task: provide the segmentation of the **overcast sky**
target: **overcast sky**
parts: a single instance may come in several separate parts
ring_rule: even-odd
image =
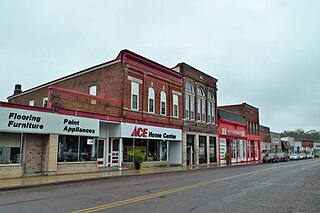
[[[7,97],[13,93],[14,85],[18,83],[26,90],[35,86],[115,58],[121,49],[128,49],[171,68],[180,62],[184,62],[218,79],[218,105],[236,104],[245,102],[260,109],[260,124],[271,127],[271,131],[279,132],[301,128],[306,130],[315,129],[320,131],[320,0],[271,0],[261,1],[257,0],[247,1],[242,0],[174,1],[129,0],[125,1],[64,0],[60,1],[14,1],[0,0],[0,101],[7,101]]]

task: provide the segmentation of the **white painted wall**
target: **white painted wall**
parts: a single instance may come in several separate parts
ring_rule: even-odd
[[[182,164],[182,142],[180,141],[181,142],[176,142],[170,141],[169,144],[169,163],[176,164]]]

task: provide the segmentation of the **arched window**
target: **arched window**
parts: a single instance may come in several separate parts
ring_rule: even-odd
[[[154,113],[154,107],[155,109],[154,105],[155,103],[154,101],[155,97],[155,93],[153,88],[151,86],[148,91],[148,112],[150,113]]]
[[[94,85],[90,87],[89,90],[89,94],[92,95],[96,96],[97,94],[97,87],[98,86]]]
[[[208,93],[208,123],[213,123],[214,125],[215,121],[215,102],[214,93],[210,90]]]
[[[204,89],[200,86],[199,85],[197,93],[198,95],[197,112],[197,120],[206,122],[206,113],[205,109],[206,105],[205,94]]]
[[[187,82],[186,87],[186,91],[194,93],[194,89],[193,85],[189,82]]]
[[[166,115],[166,93],[163,91],[161,91],[160,96],[160,114],[162,115]]]
[[[194,89],[193,85],[189,82],[188,83],[187,81],[185,91],[186,89],[185,96],[185,118],[187,119],[194,120],[194,116],[195,112],[194,110],[195,106],[195,96]]]

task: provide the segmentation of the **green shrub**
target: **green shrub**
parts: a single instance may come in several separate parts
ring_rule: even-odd
[[[145,157],[143,152],[139,150],[135,150],[134,153],[134,162],[138,163],[142,163]]]

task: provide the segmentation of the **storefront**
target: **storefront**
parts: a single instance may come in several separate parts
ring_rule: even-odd
[[[177,128],[157,127],[158,126],[145,125],[129,123],[121,123],[120,128],[120,133],[121,137],[120,139],[122,146],[120,147],[122,155],[122,160],[123,166],[128,166],[132,165],[133,161],[133,154],[135,150],[139,150],[143,152],[145,156],[144,162],[144,166],[165,166],[171,164],[182,164],[182,130]]]
[[[242,116],[238,115],[226,110],[218,109],[219,134],[219,145],[220,155],[219,162],[223,164],[227,162],[225,157],[226,153],[229,153],[231,158],[231,163],[238,163],[251,161],[251,154],[253,150],[251,143],[247,141],[246,130],[247,125],[245,120]]]
[[[52,111],[41,108],[25,107],[5,103],[1,103],[0,108],[0,179],[5,178],[14,178],[24,176],[40,175],[43,174],[48,175],[97,171],[97,154],[98,150],[92,140],[99,136],[99,120],[75,116],[52,113]]]

